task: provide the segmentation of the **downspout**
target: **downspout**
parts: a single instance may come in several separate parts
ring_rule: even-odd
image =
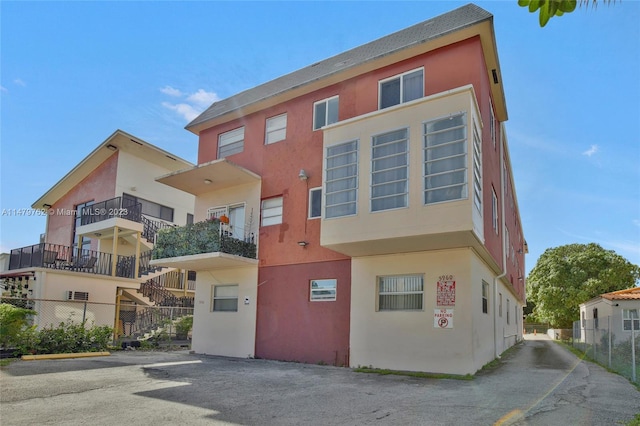
[[[505,178],[504,173],[504,151],[503,126],[501,122],[500,129],[500,148],[499,152],[500,158],[500,197],[499,201],[501,205],[501,215],[498,226],[501,231],[500,238],[502,249],[502,270],[501,274],[495,277],[493,281],[494,286],[493,290],[494,310],[493,320],[494,330],[494,358],[499,358],[498,347],[497,312],[495,308],[498,292],[498,284],[499,280],[506,276],[507,272],[506,265],[506,254],[504,238],[504,226],[500,226],[500,220],[504,224],[505,211],[504,194],[504,182]],[[501,333],[502,336],[505,333]]]

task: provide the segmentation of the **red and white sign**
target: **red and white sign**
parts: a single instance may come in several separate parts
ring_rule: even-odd
[[[434,309],[434,328],[453,328],[453,315],[454,309]]]
[[[456,283],[454,279],[453,275],[444,275],[439,277],[437,284],[437,306],[455,306],[455,291]]]

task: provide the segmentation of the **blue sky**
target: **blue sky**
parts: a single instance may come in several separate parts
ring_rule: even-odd
[[[26,209],[116,129],[120,129],[195,163],[198,137],[183,129],[187,122],[212,102],[466,4],[458,1],[392,2],[102,2],[0,1],[0,128],[1,182],[0,251],[35,244],[46,226],[44,217],[7,215],[11,209]],[[640,14],[640,1],[622,1],[608,7],[600,2],[596,10],[583,7],[540,28],[536,16],[511,1],[475,2],[493,14],[509,118],[506,125],[521,217],[530,252],[526,259],[527,274],[545,249],[571,243],[595,242],[640,265]]]

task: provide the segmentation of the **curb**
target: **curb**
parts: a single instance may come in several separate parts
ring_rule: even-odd
[[[84,353],[74,353],[52,354],[30,355],[24,355],[20,358],[26,361],[33,360],[56,359],[61,359],[82,358],[104,356],[109,356],[111,352],[88,352]]]

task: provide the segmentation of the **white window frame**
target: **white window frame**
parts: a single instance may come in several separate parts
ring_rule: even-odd
[[[280,224],[282,223],[283,213],[283,199],[282,195],[277,197],[273,197],[262,200],[261,205],[261,226],[268,226]]]
[[[390,210],[408,207],[409,167],[409,162],[410,128],[400,128],[372,136],[371,149],[370,199],[370,211],[374,212]],[[382,176],[389,171],[405,169],[405,177],[400,179],[386,181],[376,182],[376,176]],[[381,169],[377,164],[389,159],[404,156],[404,164],[397,166]],[[404,189],[399,192],[394,192],[390,194],[375,194],[378,189],[388,185],[399,184],[401,187],[404,182]],[[404,143],[405,147],[404,151],[395,152],[391,154],[378,156],[375,151],[384,151],[385,147],[389,147],[393,145],[399,146]],[[402,138],[378,144],[377,139],[401,131],[405,131],[404,138]],[[403,198],[399,204],[389,207],[375,205],[377,201],[398,197]]]
[[[308,219],[316,219],[321,218],[322,214],[322,187],[318,187],[309,189],[308,208]],[[314,216],[313,208],[314,194],[316,194],[319,193],[318,198],[319,196],[319,200],[320,205],[319,210]]]
[[[423,136],[423,193],[423,205],[429,205],[447,202],[454,202],[467,199],[469,195],[468,180],[468,129],[467,114],[464,110],[447,116],[423,122],[422,126]],[[446,134],[461,129],[463,134],[461,139],[453,139],[444,143],[439,141],[431,142],[431,138],[437,139],[438,135]],[[429,127],[442,122],[446,123],[457,118],[461,119],[462,123],[451,127],[430,131]],[[461,147],[462,151],[446,156],[441,156],[433,153],[447,147]],[[439,170],[436,164],[454,159],[461,163],[450,165],[448,169]],[[432,194],[437,194],[437,192],[443,195],[443,199],[430,200]],[[462,177],[462,182],[455,181],[456,177]],[[444,180],[450,178],[452,182],[445,184]]]
[[[218,147],[217,158],[224,158],[228,156],[243,152],[244,148],[245,128],[246,127],[242,126],[241,127],[219,134],[218,139]],[[223,152],[223,148],[224,148],[229,146],[233,146],[233,148],[229,149],[229,152]]]
[[[286,139],[287,119],[287,112],[282,114],[268,118],[265,125],[265,144],[270,144],[281,141]]]
[[[310,281],[309,287],[310,289],[310,302],[328,302],[337,300],[337,279],[315,279]],[[314,283],[320,285],[324,284],[329,286],[326,287],[314,288]],[[324,293],[328,291],[331,292],[328,296]]]
[[[406,102],[424,97],[424,83],[425,79],[424,74],[424,67],[419,67],[384,79],[378,81],[378,108],[379,110],[401,104],[406,103]],[[405,77],[416,72],[421,72],[422,74],[421,82],[422,84],[421,94],[417,98],[406,100],[404,94],[404,85]],[[383,107],[382,104],[382,88],[384,84],[394,80],[399,80],[399,102],[396,104],[390,105]]]
[[[352,216],[357,214],[357,205],[359,178],[359,140],[352,140],[347,142],[334,145],[326,148],[325,166],[324,207],[324,219],[348,216]],[[353,173],[349,173],[339,177],[334,178],[329,175],[344,169],[348,170],[349,168],[353,168]],[[341,180],[344,182],[354,180],[353,185],[349,185],[345,188],[335,189],[331,187],[335,184],[339,184]],[[352,144],[354,146],[349,150],[332,155],[333,150],[339,151],[340,148],[347,147]],[[346,158],[347,162],[341,163],[340,158]],[[349,156],[355,157],[353,161],[348,161]],[[338,165],[329,165],[335,160]]]
[[[318,101],[313,104],[313,131],[318,130],[327,125],[332,124],[338,121],[339,105],[339,96],[338,95]],[[317,111],[317,107],[319,107],[324,103],[324,123],[318,123]],[[332,119],[330,114],[332,105],[336,105],[335,120]],[[337,102],[333,103],[334,99]]]
[[[633,308],[629,309],[622,309],[622,332],[631,332],[632,325],[633,323],[633,329],[636,331],[640,330],[640,320],[639,313],[637,308]]]
[[[425,302],[424,301],[424,274],[408,274],[406,275],[396,275],[378,276],[376,279],[376,307],[378,312],[397,311],[417,312],[424,311]],[[382,307],[386,304],[380,302],[383,296],[410,296],[412,295],[419,295],[420,306],[415,308],[405,308],[401,307],[397,308],[391,307]],[[406,279],[415,279],[419,278],[421,287],[419,290],[411,288],[405,289],[407,285]],[[383,286],[396,287],[395,290],[383,290]],[[389,279],[388,283],[383,282],[385,279]],[[410,288],[414,283],[409,283]],[[391,283],[392,279],[395,283]]]
[[[211,312],[238,312],[239,284],[223,284],[221,285],[212,285],[212,293]],[[233,300],[236,299],[236,306],[235,310],[221,309],[216,309],[215,305],[216,300]],[[218,289],[227,288],[225,289],[230,289],[236,287],[235,295],[228,296],[216,295]]]

